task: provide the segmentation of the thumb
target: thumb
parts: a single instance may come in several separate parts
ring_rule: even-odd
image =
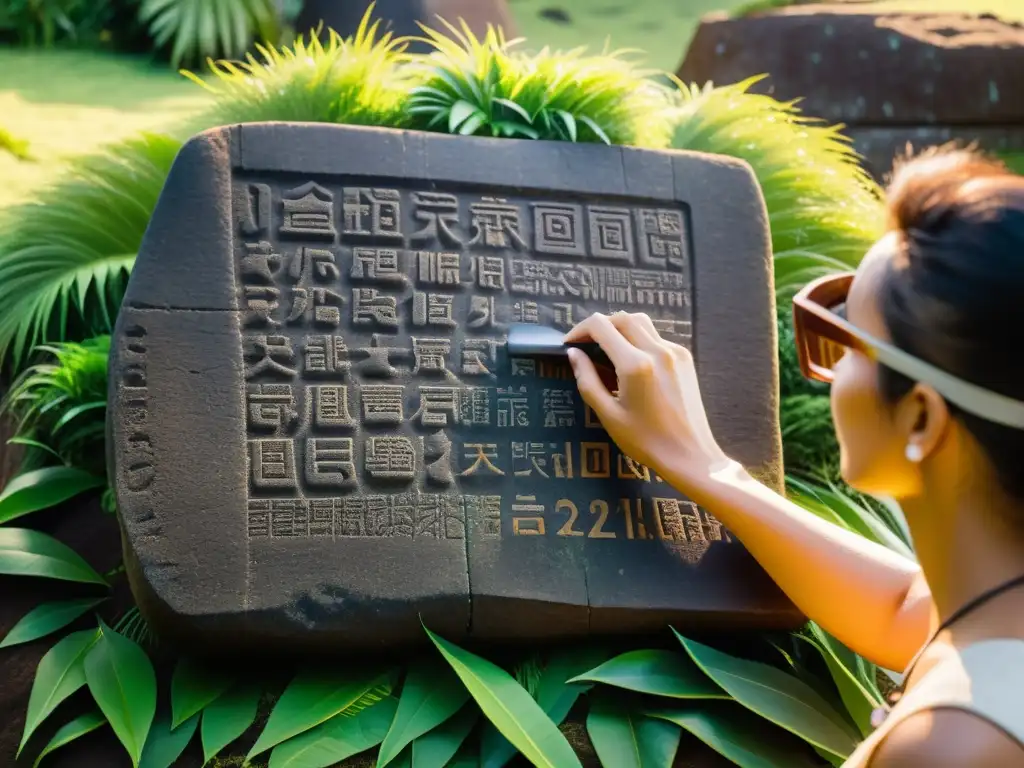
[[[578,388],[583,399],[595,412],[599,419],[603,419],[613,414],[620,406],[603,381],[595,365],[588,355],[581,350],[574,348],[567,349],[569,360],[576,378]]]

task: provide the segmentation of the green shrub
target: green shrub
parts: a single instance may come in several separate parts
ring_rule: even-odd
[[[414,128],[469,135],[590,142],[655,147],[666,147],[670,131],[668,90],[650,78],[650,73],[627,61],[620,52],[587,55],[581,50],[562,52],[545,49],[531,56],[514,51],[517,40],[507,41],[500,31],[490,27],[483,40],[476,38],[464,22],[461,30],[448,23],[449,36],[425,27],[426,41],[436,49],[429,57],[415,60],[413,66],[422,73],[422,83],[411,91],[407,110]]]
[[[110,19],[113,10],[109,0],[5,0],[0,5],[0,30],[10,30],[18,42],[29,47],[40,45],[49,48],[59,41],[68,40],[75,42],[93,40],[99,37],[105,25]]]
[[[31,366],[16,380],[0,405],[0,415],[10,415],[17,425],[16,440],[32,449],[22,467],[23,471],[51,463],[54,457],[65,465],[77,467],[100,476],[105,475],[105,423],[110,336],[102,336],[80,343],[68,342],[39,349],[51,358]]]
[[[111,147],[107,152],[75,160],[63,180],[41,194],[39,200],[5,210],[0,236],[0,363],[21,367],[35,345],[48,342],[78,341],[111,331],[134,259],[163,183],[180,144],[165,136],[148,135]]]
[[[243,64],[226,61],[210,62],[212,82],[201,79],[191,72],[183,73],[215,97],[215,105],[190,125],[190,132],[218,125],[237,122],[278,121],[318,122],[399,127],[404,125],[404,103],[413,84],[412,73],[402,66],[402,45],[389,34],[378,36],[379,21],[371,24],[366,16],[354,36],[345,40],[332,30],[326,45],[314,36],[307,44],[300,36],[292,47],[257,46],[260,57],[249,55]]]
[[[718,88],[680,85],[679,102],[672,120],[676,126],[672,147],[739,157],[750,164],[763,191],[770,222],[775,266],[775,285],[780,307],[787,307],[794,292],[811,280],[828,273],[853,269],[883,230],[884,217],[879,188],[858,163],[858,157],[838,128],[800,114],[794,103],[783,103],[769,97],[748,92],[751,86],[763,78],[758,77]]]
[[[275,0],[139,0],[139,20],[147,26],[156,46],[162,48],[170,44],[171,65],[177,67],[184,62],[200,61],[213,56],[236,57],[242,55],[255,40],[277,42],[280,31]]]

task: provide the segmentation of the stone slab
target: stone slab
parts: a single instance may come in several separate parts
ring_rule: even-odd
[[[677,73],[686,82],[729,84],[767,73],[752,90],[772,95],[782,101],[797,99],[804,113],[848,125],[897,127],[934,125],[1001,126],[1024,124],[1024,101],[1018,95],[1024,91],[1024,27],[989,16],[923,13],[870,13],[854,4],[799,5],[736,19],[714,14],[702,20]]]
[[[177,157],[141,249],[118,321],[111,360],[110,464],[121,511],[130,581],[145,614],[159,630],[195,647],[382,648],[422,641],[421,620],[452,639],[549,639],[660,625],[797,626],[803,617],[711,515],[619,453],[578,397],[569,368],[551,362],[509,359],[503,346],[509,322],[541,322],[567,329],[594,310],[648,312],[666,336],[693,349],[712,425],[727,451],[763,476],[781,476],[770,242],[764,205],[750,168],[736,160],[693,153],[461,137],[339,126],[266,123],[220,128],[193,137]]]
[[[1024,153],[1024,123],[1018,126],[995,127],[987,126],[974,127],[962,126],[880,127],[852,127],[845,130],[857,151],[864,159],[864,167],[881,182],[892,171],[894,158],[905,156],[908,144],[915,154],[928,147],[956,142],[962,145],[975,144],[984,151],[994,153]]]

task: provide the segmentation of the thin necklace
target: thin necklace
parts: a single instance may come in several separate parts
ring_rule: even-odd
[[[984,592],[958,609],[939,625],[912,661],[904,676],[902,685],[888,696],[888,705],[875,709],[871,716],[871,722],[874,727],[879,727],[887,715],[890,709],[902,697],[906,684],[918,662],[928,648],[940,634],[961,618],[997,596],[1019,585],[1024,584],[1024,573]]]

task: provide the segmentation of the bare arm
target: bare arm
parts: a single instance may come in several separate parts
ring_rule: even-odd
[[[931,621],[932,599],[918,565],[884,547],[823,520],[757,482],[724,454],[712,435],[702,403],[692,357],[687,349],[661,339],[648,316],[619,313],[611,316],[593,315],[572,330],[567,340],[595,340],[612,360],[618,379],[618,394],[612,395],[585,354],[571,349],[571,359],[582,397],[592,407],[611,436],[628,456],[656,470],[662,477],[712,513],[733,532],[801,611],[853,650],[887,669],[902,671],[927,638]]]
[[[850,648],[875,663],[895,671],[902,671],[927,639],[931,618],[931,597],[918,564],[885,547],[820,518],[759,483],[737,464],[730,464],[696,483],[669,458],[659,474],[721,520],[739,539],[801,611]]]

